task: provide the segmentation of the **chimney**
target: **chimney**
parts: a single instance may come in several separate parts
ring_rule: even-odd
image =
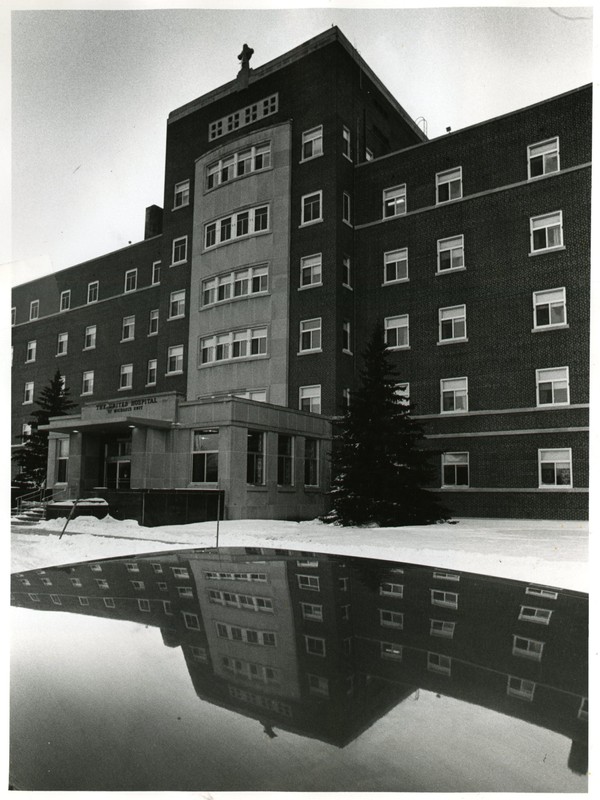
[[[154,204],[146,208],[145,217],[144,239],[149,239],[162,233],[162,227],[163,209]]]

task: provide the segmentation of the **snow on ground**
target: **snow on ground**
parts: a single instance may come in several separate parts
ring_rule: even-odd
[[[301,523],[275,520],[252,520],[222,521],[219,526],[219,546],[257,546],[352,555],[474,572],[581,591],[588,591],[588,523],[573,521],[460,519],[452,522],[423,526],[391,528],[331,526],[315,520]],[[118,521],[108,517],[102,520],[83,515],[72,520],[63,536],[59,538],[65,519],[48,520],[33,528],[12,528],[12,570],[19,571],[86,560],[155,552],[188,547],[215,547],[217,522],[197,523],[149,528],[140,526],[135,520]]]

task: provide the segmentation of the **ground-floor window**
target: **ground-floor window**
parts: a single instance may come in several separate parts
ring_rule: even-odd
[[[69,438],[57,439],[57,463],[56,482],[63,483],[67,481],[67,473],[69,453]]]
[[[247,440],[247,483],[256,485],[260,485],[264,484],[264,465],[265,433],[261,432],[249,430]]]
[[[450,452],[442,454],[442,486],[469,486],[469,452]]]
[[[219,429],[202,429],[194,431],[192,449],[193,449],[192,474],[192,482],[214,482],[218,481],[218,461],[219,439]]]
[[[304,482],[305,486],[319,486],[319,443],[317,439],[309,438],[305,438],[304,463]]]
[[[539,486],[542,487],[572,487],[572,457],[571,448],[565,449],[541,449],[538,451],[539,463]]]
[[[277,479],[278,486],[291,486],[293,483],[293,437],[289,435],[279,434],[278,439]]]

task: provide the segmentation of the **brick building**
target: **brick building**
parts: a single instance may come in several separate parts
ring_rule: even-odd
[[[210,489],[224,490],[226,516],[309,518],[327,509],[330,420],[343,409],[357,381],[361,352],[375,325],[383,325],[392,356],[433,448],[441,452],[436,490],[454,514],[468,516],[583,518],[587,515],[591,124],[591,86],[429,141],[337,28],[333,28],[259,68],[250,69],[245,48],[236,79],[172,112],[168,119],[163,208],[147,208],[145,241],[15,288],[13,303],[13,442],[17,446],[37,394],[58,367],[80,408],[71,416],[52,421],[47,487],[71,496],[103,495],[124,514],[144,519],[142,496],[158,492],[191,496]]]

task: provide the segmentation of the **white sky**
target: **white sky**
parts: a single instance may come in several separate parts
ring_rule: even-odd
[[[592,80],[592,9],[572,6],[555,9],[536,7],[401,8],[398,2],[387,8],[340,8],[352,3],[329,3],[324,8],[228,9],[182,8],[139,10],[141,3],[110,4],[114,10],[68,10],[68,3],[52,3],[53,10],[26,10],[41,5],[23,2],[12,15],[12,252],[0,253],[1,262],[13,261],[13,283],[19,283],[111,251],[143,238],[144,211],[149,204],[162,205],[166,120],[173,109],[234,78],[239,66],[237,55],[245,41],[255,50],[251,66],[257,67],[336,23],[410,115],[427,119],[429,137],[441,135],[449,125],[455,130],[580,86]],[[93,8],[99,3],[70,3]]]

